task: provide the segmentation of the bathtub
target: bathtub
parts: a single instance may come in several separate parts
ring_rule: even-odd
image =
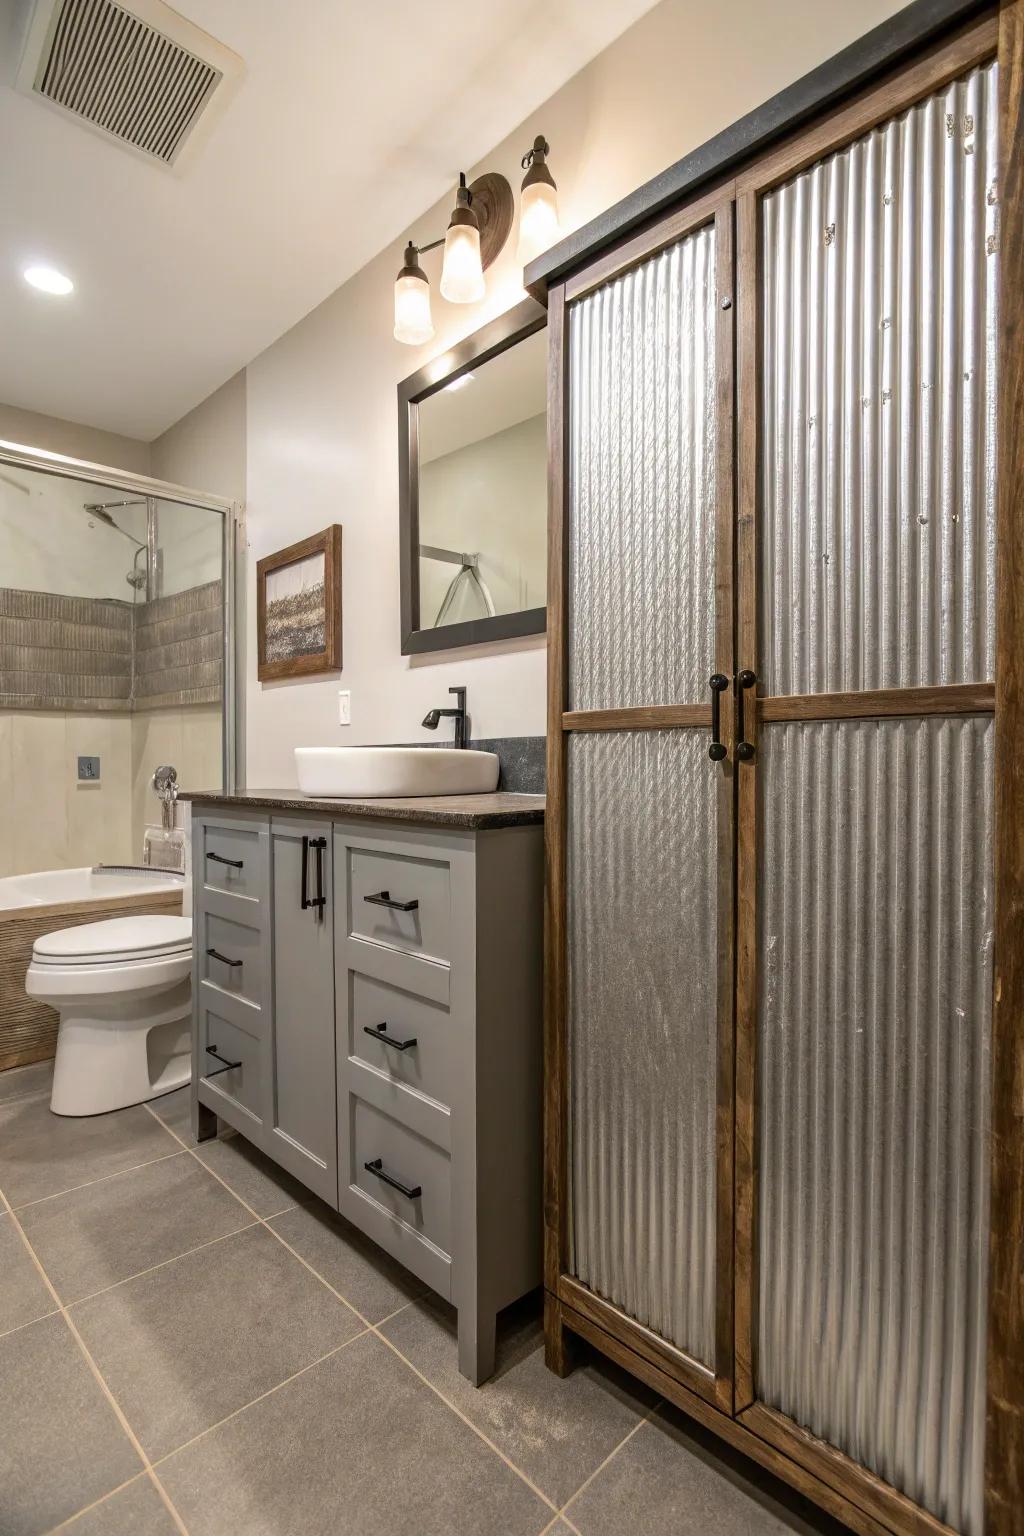
[[[23,986],[35,939],[46,932],[137,912],[181,914],[185,876],[169,871],[100,866],[0,877],[0,1071],[54,1056],[59,1018],[54,1010],[27,997]]]

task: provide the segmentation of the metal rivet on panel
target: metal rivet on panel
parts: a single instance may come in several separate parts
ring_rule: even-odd
[[[890,317],[884,317],[880,323],[880,327],[882,330],[886,330],[890,328],[892,323]]]
[[[996,182],[992,182],[987,189],[986,201],[989,206],[995,206],[998,202],[998,187]]]
[[[829,223],[824,230],[824,242],[827,247],[834,243],[836,228],[835,223]]]
[[[894,195],[891,189],[888,189],[883,196],[883,204],[886,206],[890,206],[894,200]]]
[[[955,115],[951,113],[947,113],[945,117],[945,125],[948,138],[953,138],[955,131]]]
[[[990,234],[986,240],[986,251],[987,255],[992,256],[997,251],[997,238],[995,234]]]
[[[885,389],[882,393],[882,401],[884,405],[890,402],[892,397],[892,389]]]

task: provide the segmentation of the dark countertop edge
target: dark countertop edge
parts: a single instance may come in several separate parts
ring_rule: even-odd
[[[310,799],[295,791],[255,791],[232,794],[182,790],[177,798],[199,805],[277,811],[292,814],[331,815],[340,819],[359,819],[457,827],[475,830],[541,824],[545,815],[545,795],[504,792],[476,796],[424,797],[422,806],[411,803],[413,798],[376,800]],[[503,801],[499,808],[464,809],[460,803],[471,798],[486,802]],[[448,798],[457,803],[449,809],[439,807],[438,802]],[[523,803],[509,806],[509,800]]]
[[[845,99],[899,65],[916,50],[987,9],[986,0],[915,0],[893,15],[575,231],[530,263],[524,271],[524,288],[540,302],[547,303],[547,289],[629,234],[635,234],[716,177],[722,177],[798,128],[820,112]]]

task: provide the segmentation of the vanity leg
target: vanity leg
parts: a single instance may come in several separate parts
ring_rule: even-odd
[[[495,1364],[496,1342],[496,1313],[492,1310],[473,1307],[460,1307],[458,1314],[458,1360],[460,1373],[467,1378],[476,1386],[480,1386],[493,1375]]]
[[[193,1094],[192,1103],[192,1131],[196,1141],[200,1143],[215,1138],[217,1134],[218,1118],[215,1112],[199,1101],[197,1094]]]
[[[564,1327],[561,1317],[561,1307],[558,1299],[546,1290],[544,1296],[544,1317],[545,1363],[548,1369],[561,1378],[567,1377],[572,1371],[576,1363],[577,1350],[575,1337]]]

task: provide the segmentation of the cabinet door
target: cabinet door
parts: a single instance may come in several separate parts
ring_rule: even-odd
[[[272,824],[273,952],[272,1118],[265,1143],[271,1156],[333,1206],[337,1205],[337,1185],[332,848],[329,823],[274,819]]]
[[[726,741],[732,666],[731,556],[733,513],[731,471],[732,217],[727,203],[711,198],[653,232],[642,260],[630,251],[619,272],[602,263],[568,293],[554,333],[563,361],[566,396],[565,534],[567,553],[564,631],[555,642],[549,746],[553,799],[549,846],[555,892],[564,878],[563,928],[552,939],[562,1047],[557,1087],[566,1124],[559,1225],[548,1225],[546,1283],[561,1305],[590,1319],[712,1402],[731,1410],[732,1058],[732,767],[725,747],[710,755],[713,696]]]
[[[740,765],[739,1188],[738,1407],[749,1426],[894,1530],[982,1532],[992,1024],[996,321],[998,231],[997,66],[985,62],[825,156],[819,130],[805,168],[750,191],[739,205],[741,293],[756,296],[762,383],[740,404],[741,462],[758,463],[756,552],[752,519],[742,524],[741,664],[759,671],[757,756]]]

